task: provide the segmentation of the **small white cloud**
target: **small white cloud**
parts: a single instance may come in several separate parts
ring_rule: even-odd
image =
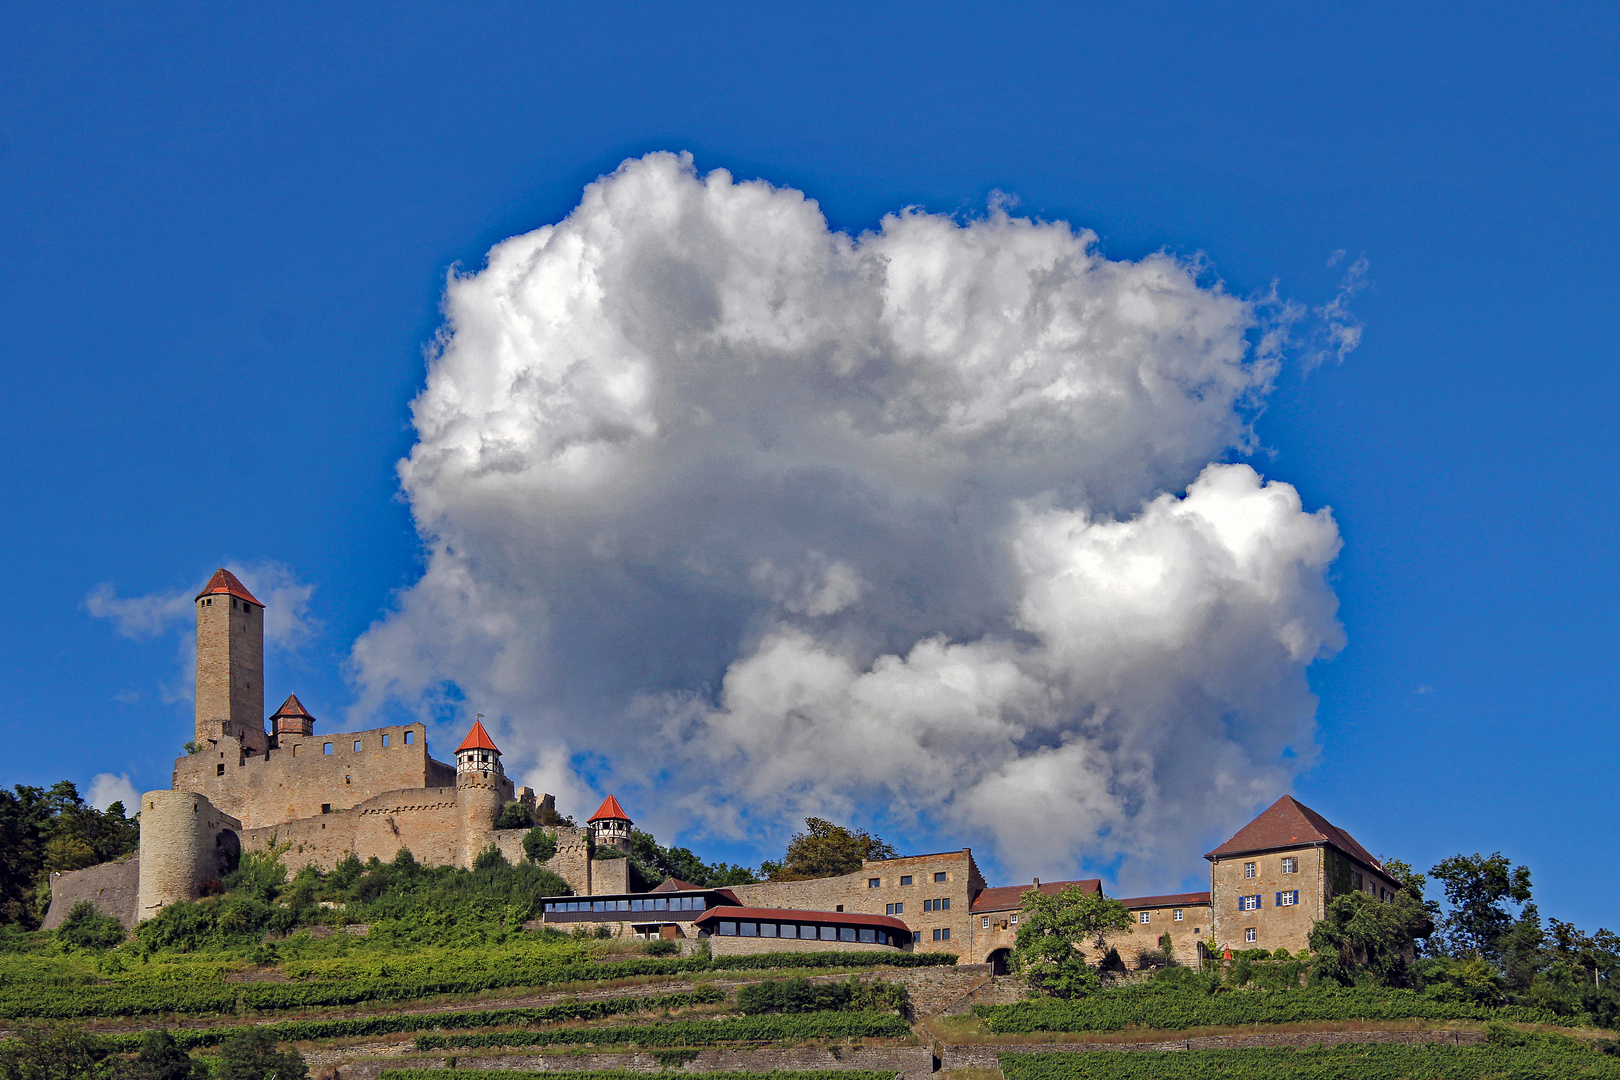
[[[819,617],[833,614],[859,601],[863,584],[859,573],[846,562],[830,559],[821,551],[810,551],[799,567],[779,566],[767,559],[757,562],[750,573],[750,581],[760,592],[792,613]]]
[[[139,795],[127,774],[100,773],[93,777],[85,800],[97,810],[104,811],[114,802],[122,802],[127,814],[132,814],[139,809]]]
[[[163,634],[176,623],[192,615],[192,591],[158,592],[130,598],[119,598],[112,583],[100,583],[86,595],[82,605],[93,617],[112,620],[119,634],[134,639],[143,639]]]
[[[1314,309],[1317,322],[1315,329],[1315,346],[1305,355],[1304,362],[1307,370],[1328,361],[1341,362],[1361,343],[1364,327],[1363,321],[1351,311],[1349,305],[1352,298],[1368,286],[1369,261],[1361,256],[1348,267],[1334,297],[1326,303]],[[1329,261],[1328,266],[1332,267],[1342,259],[1345,253],[1340,249]]]

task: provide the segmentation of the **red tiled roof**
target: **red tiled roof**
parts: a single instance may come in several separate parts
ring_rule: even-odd
[[[265,606],[253,596],[232,573],[220,567],[215,573],[201,592],[193,599],[200,599],[204,596],[212,594],[227,594],[261,607]]]
[[[704,888],[673,877],[669,877],[648,892],[655,893],[666,893],[680,891],[698,891]]]
[[[500,752],[479,720],[475,720],[474,724],[461,744],[456,748],[456,754],[466,750],[486,749],[499,754]]]
[[[1021,898],[1026,892],[1038,887],[1042,894],[1052,896],[1071,886],[1080,886],[1088,893],[1101,893],[1101,879],[1081,879],[1083,880],[1042,883],[1038,886],[1034,884],[997,887],[984,889],[973,900],[969,909],[974,912],[991,912],[1017,909],[1021,904]]]
[[[618,803],[615,797],[610,794],[604,801],[596,813],[588,819],[588,823],[600,820],[622,820],[627,822],[631,820]]]
[[[1123,899],[1119,901],[1129,908],[1135,910],[1166,907],[1207,906],[1211,903],[1211,893],[1206,891],[1201,892],[1138,897]]]
[[[289,696],[276,712],[269,719],[288,718],[305,718],[314,720],[294,694]]]
[[[1381,864],[1346,832],[1333,825],[1320,815],[1285,794],[1230,839],[1204,856],[1212,861],[1219,857],[1323,843],[1329,844],[1367,867],[1382,870]]]
[[[856,913],[722,906],[709,909],[692,922],[699,924],[722,918],[786,922],[827,923],[843,925],[879,927],[907,934],[909,941],[910,928],[903,921],[889,917]]]

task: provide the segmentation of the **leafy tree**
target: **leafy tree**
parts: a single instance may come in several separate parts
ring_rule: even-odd
[[[134,851],[138,846],[138,822],[125,817],[123,805],[114,803],[104,814],[85,804],[72,783],[63,781],[46,789],[18,784],[10,792],[0,790],[0,924],[18,924],[31,928],[37,926],[48,903],[48,881],[50,872],[73,870],[115,859]]]
[[[1450,909],[1441,924],[1441,950],[1453,956],[1471,955],[1502,963],[1504,939],[1516,926],[1522,939],[1529,928],[1522,920],[1525,915],[1534,916],[1534,909],[1528,905],[1532,896],[1530,871],[1524,866],[1513,867],[1505,856],[1498,852],[1488,857],[1479,854],[1451,856],[1431,869],[1430,875],[1442,884]],[[1522,905],[1523,909],[1518,916],[1509,910],[1509,905]]]
[[[535,825],[555,828],[562,827],[577,827],[572,816],[565,816],[558,813],[553,805],[549,804],[537,807],[533,816]]]
[[[670,877],[701,887],[710,888],[755,883],[758,879],[750,868],[722,863],[709,864],[685,847],[664,848],[651,834],[638,829],[631,829],[631,857],[648,886],[654,886]]]
[[[478,871],[506,868],[510,865],[504,854],[493,843],[483,849],[475,856],[472,869]]]
[[[532,863],[542,864],[554,857],[558,849],[556,834],[541,827],[535,827],[526,834],[522,842],[525,854]]]
[[[208,1073],[207,1067],[180,1048],[167,1030],[154,1030],[147,1033],[140,1050],[135,1057],[116,1066],[113,1072],[115,1080],[206,1080]]]
[[[76,948],[95,950],[103,950],[116,947],[125,939],[126,933],[124,926],[117,918],[103,914],[87,899],[78,902],[72,907],[58,930],[58,936],[61,941]]]
[[[534,823],[530,808],[521,802],[513,801],[505,803],[494,824],[494,829],[509,829],[530,828]]]
[[[269,1033],[259,1028],[248,1028],[232,1034],[221,1045],[215,1076],[220,1080],[307,1080],[308,1071],[301,1054],[292,1049],[282,1052],[277,1051],[275,1038]]]
[[[1099,976],[1086,964],[1082,948],[1087,945],[1102,948],[1110,931],[1130,930],[1134,925],[1130,910],[1122,903],[1073,884],[1051,896],[1034,887],[1022,895],[1013,961],[1037,990],[1062,998],[1078,997],[1101,986]]]
[[[864,861],[895,858],[898,852],[890,845],[865,831],[853,831],[820,818],[807,818],[805,831],[793,835],[780,862],[762,862],[761,871],[772,881],[793,881],[844,875],[860,870]]]
[[[1314,923],[1308,939],[1310,949],[1317,954],[1314,973],[1317,978],[1349,985],[1366,976],[1383,985],[1403,986],[1409,983],[1408,965],[1414,957],[1416,939],[1430,931],[1430,919],[1423,903],[1403,887],[1386,903],[1357,890],[1336,896],[1328,903],[1324,918]]]
[[[53,1025],[38,1023],[27,1023],[20,1026],[14,1037],[0,1044],[0,1080],[80,1080],[107,1076],[106,1058],[109,1052],[100,1039],[71,1024]]]

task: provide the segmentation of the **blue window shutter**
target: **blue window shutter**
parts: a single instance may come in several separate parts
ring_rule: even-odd
[[[1283,906],[1283,900],[1282,902],[1283,893],[1279,891],[1276,894],[1274,905],[1278,907]]]

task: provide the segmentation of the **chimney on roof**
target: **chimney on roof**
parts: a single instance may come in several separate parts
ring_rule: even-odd
[[[1039,887],[1041,883],[1039,877],[1034,877],[1033,882],[1034,886]]]

